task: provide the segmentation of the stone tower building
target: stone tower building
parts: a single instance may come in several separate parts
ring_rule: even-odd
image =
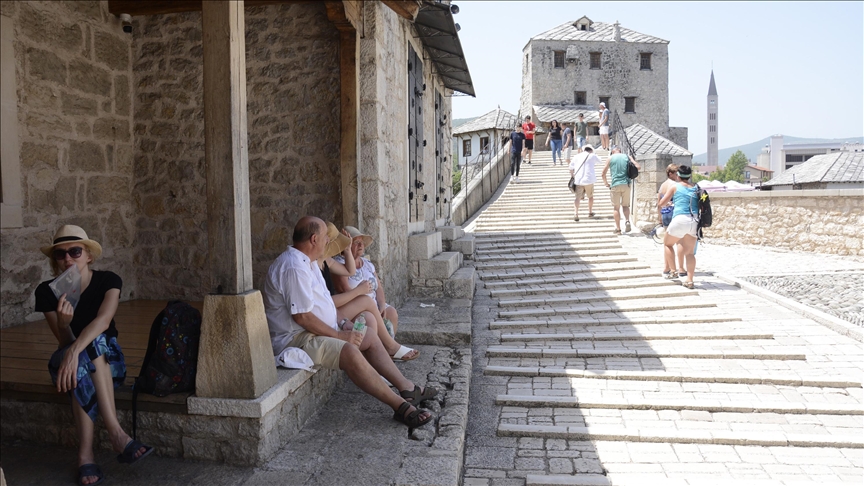
[[[596,125],[598,104],[603,100],[612,112],[617,112],[623,125],[628,126],[637,123],[687,148],[687,129],[669,127],[668,91],[669,41],[630,30],[617,23],[595,22],[584,16],[578,20],[567,22],[531,38],[523,49],[523,79],[520,103],[520,118],[530,114],[543,127],[553,118],[563,121],[575,121],[578,113],[584,113],[588,125]]]
[[[707,166],[719,166],[718,153],[718,97],[714,78],[713,69],[712,69],[708,94],[707,99]]]

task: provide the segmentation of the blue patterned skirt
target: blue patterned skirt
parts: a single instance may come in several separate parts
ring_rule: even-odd
[[[104,355],[109,367],[115,389],[124,383],[126,375],[124,356],[116,338],[106,338],[105,334],[101,334],[79,354],[77,374],[77,387],[69,392],[77,401],[94,423],[98,414],[96,391],[91,374],[95,371],[94,359]],[[60,365],[69,346],[65,346],[54,352],[49,361],[48,367],[52,382],[56,385]]]

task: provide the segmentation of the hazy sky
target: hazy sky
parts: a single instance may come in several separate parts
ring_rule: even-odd
[[[567,2],[466,1],[453,0],[461,8],[454,20],[462,26],[459,35],[478,97],[453,97],[453,118],[466,118],[481,115],[499,106],[516,115],[521,87],[521,52],[531,37],[585,14],[595,22],[620,22],[623,27],[670,41],[669,102],[670,125],[689,127],[689,148],[695,155],[706,151],[706,100],[712,63],[719,97],[719,137],[720,149],[752,142],[775,133],[799,137],[838,138],[864,136],[864,2]]]

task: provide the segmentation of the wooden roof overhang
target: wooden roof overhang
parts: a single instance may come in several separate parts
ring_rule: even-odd
[[[115,15],[128,14],[132,16],[153,15],[197,11],[202,11],[202,0],[109,0],[109,12]],[[420,2],[416,0],[382,0],[382,2],[403,18],[414,21],[420,9]],[[244,7],[250,7],[288,3],[321,3],[314,0],[245,0]],[[357,4],[355,10],[359,11],[360,1],[349,1],[345,4]],[[329,4],[338,2],[324,2]],[[328,11],[332,6],[328,5]]]

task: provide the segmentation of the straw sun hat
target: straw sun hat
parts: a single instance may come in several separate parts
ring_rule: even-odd
[[[341,233],[333,223],[327,221],[327,234],[330,241],[325,250],[324,259],[333,257],[341,253],[350,246],[351,242],[350,238]]]
[[[352,226],[346,226],[345,229],[350,235],[352,242],[354,238],[361,237],[365,247],[369,247],[373,243],[373,239],[370,235],[366,235],[356,228]]]
[[[51,259],[53,251],[57,245],[74,242],[80,243],[87,248],[94,261],[102,254],[102,246],[97,242],[88,238],[87,234],[81,227],[73,225],[64,225],[55,233],[53,241],[51,245],[45,246],[40,248],[41,252]]]

